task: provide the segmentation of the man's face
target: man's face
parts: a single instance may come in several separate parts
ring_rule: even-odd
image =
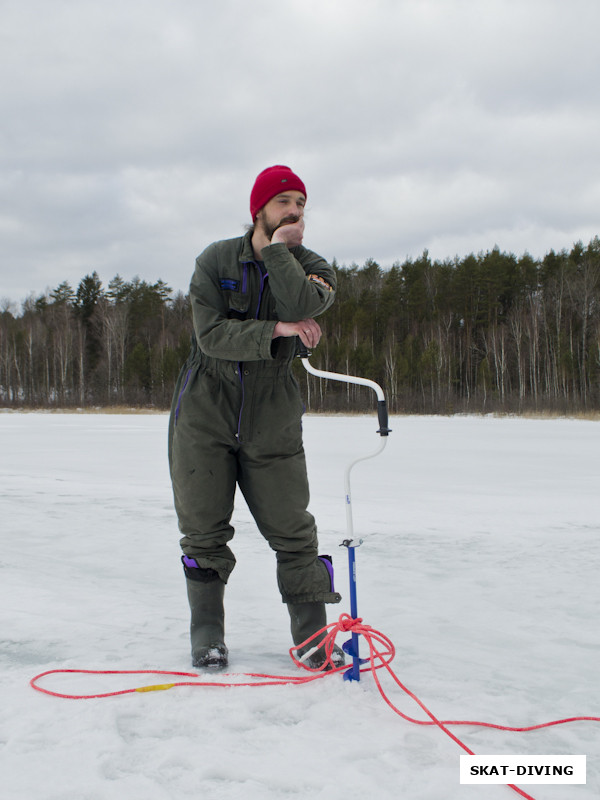
[[[292,224],[299,221],[304,215],[304,211],[306,199],[302,192],[295,190],[290,190],[279,194],[274,197],[257,213],[256,224],[260,225],[267,238],[271,239],[276,229],[287,224]]]

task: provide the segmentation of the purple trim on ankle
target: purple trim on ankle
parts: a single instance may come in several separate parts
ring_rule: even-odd
[[[331,562],[328,558],[323,556],[318,556],[319,560],[325,565],[329,574],[331,587],[331,592],[335,592],[334,583],[334,574],[333,567]]]
[[[195,569],[199,568],[199,566],[195,559],[184,555],[183,557],[182,555],[182,562],[186,567]]]

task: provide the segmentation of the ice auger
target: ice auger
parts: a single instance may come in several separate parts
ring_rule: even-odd
[[[386,400],[381,386],[372,380],[318,369],[312,366],[309,361],[311,354],[304,346],[299,339],[298,356],[307,372],[316,377],[369,387],[376,393],[379,428],[376,432],[380,435],[379,445],[375,451],[367,455],[357,458],[346,467],[344,479],[346,514],[346,528],[347,536],[340,546],[346,546],[348,553],[351,614],[353,619],[358,619],[357,601],[355,549],[362,544],[363,539],[354,540],[350,478],[351,469],[359,462],[373,458],[382,452],[387,442],[387,438],[391,430],[388,426],[388,413]],[[360,663],[366,663],[367,659],[361,660],[359,654],[359,634],[352,633],[351,638],[343,644],[343,650],[352,657],[352,665],[344,674],[344,680],[360,680]]]

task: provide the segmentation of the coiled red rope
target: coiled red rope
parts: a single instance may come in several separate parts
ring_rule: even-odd
[[[200,680],[196,673],[156,670],[104,670],[56,669],[43,672],[31,679],[30,684],[35,690],[54,697],[68,699],[94,699],[111,697],[133,693],[166,690],[176,687],[190,686],[201,687],[260,687],[285,684],[302,685],[347,670],[347,666],[336,667],[331,660],[336,637],[340,633],[354,633],[363,636],[369,647],[369,665],[362,668],[360,672],[371,672],[380,694],[388,706],[399,716],[410,723],[423,726],[437,726],[469,755],[476,754],[450,730],[450,726],[475,726],[513,732],[526,732],[573,722],[589,721],[600,722],[600,717],[588,716],[577,716],[526,726],[508,726],[478,721],[452,720],[439,720],[415,694],[402,683],[390,666],[395,654],[395,647],[388,637],[364,623],[361,618],[354,619],[347,614],[342,614],[336,622],[330,623],[301,644],[290,649],[290,655],[295,664],[305,670],[305,674],[291,675],[271,675],[259,673],[227,673],[228,680]],[[193,679],[152,684],[114,691],[90,694],[76,694],[53,691],[38,685],[43,678],[59,674],[100,675],[146,675]],[[388,697],[377,674],[382,668],[386,671],[398,687],[422,709],[429,719],[419,720],[404,714]],[[304,664],[298,654],[300,649],[304,650],[312,643],[324,648],[327,657],[320,669],[311,669]],[[513,784],[507,784],[510,789],[528,800],[536,800],[532,796]]]

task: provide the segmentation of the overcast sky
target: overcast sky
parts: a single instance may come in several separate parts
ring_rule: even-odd
[[[20,302],[68,280],[75,289],[83,276],[96,270],[105,285],[115,275],[165,281],[174,289],[187,291],[196,255],[213,240],[239,235],[250,220],[248,203],[251,186],[260,169],[276,163],[290,165],[306,183],[308,193],[306,246],[341,264],[362,263],[370,256],[385,267],[428,250],[433,258],[450,258],[493,248],[539,256],[600,234],[600,0],[233,0],[0,0],[0,297]]]

